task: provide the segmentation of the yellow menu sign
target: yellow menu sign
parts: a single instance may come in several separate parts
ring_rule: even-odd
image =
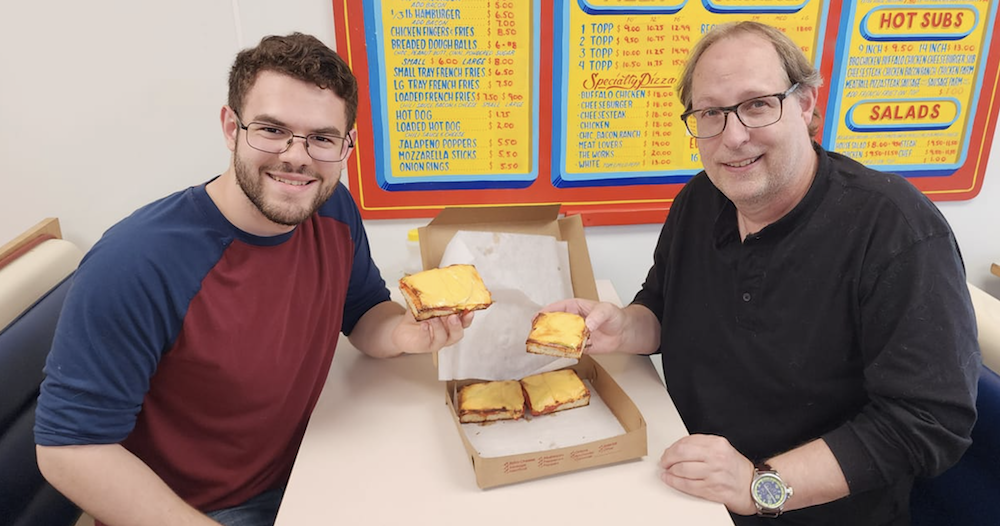
[[[741,1],[691,3],[683,1],[629,2],[610,0],[601,1],[560,1],[556,10],[563,9],[562,27],[566,44],[558,72],[566,89],[557,95],[565,126],[557,132],[564,139],[553,179],[555,186],[584,186],[599,181],[613,181],[617,184],[646,184],[683,181],[701,169],[696,143],[687,133],[679,115],[684,111],[674,90],[691,48],[713,25],[732,21],[734,12],[781,28],[818,64],[821,25],[827,9],[823,2]]]
[[[537,80],[534,27],[537,19],[530,1],[500,0],[472,2],[442,1],[382,0],[373,10],[383,31],[375,43],[384,81],[378,94],[385,151],[390,152],[383,184],[390,187],[395,183],[407,184],[416,181],[461,182],[506,181],[523,186],[536,178],[537,124]]]
[[[839,151],[877,169],[899,173],[935,200],[969,199],[980,192],[1000,106],[1000,50],[993,37],[1000,25],[1000,1],[992,0],[460,0],[334,0],[337,48],[348,60],[359,81],[358,141],[347,168],[350,186],[364,218],[429,217],[448,206],[560,204],[564,213],[582,213],[586,224],[621,224],[662,221],[681,186],[702,169],[697,141],[690,136],[679,116],[684,112],[675,90],[690,52],[703,35],[719,24],[749,19],[772,25],[790,37],[821,72],[825,81],[816,98],[823,126],[816,138],[825,149]]]
[[[913,175],[933,175],[951,172],[964,162],[981,86],[990,29],[990,3],[984,0],[935,4],[888,4],[860,2],[849,12],[851,29],[845,33],[840,60],[835,66],[832,84],[840,86],[837,97],[831,97],[830,114],[823,134],[835,150],[873,166],[884,165],[892,170]]]

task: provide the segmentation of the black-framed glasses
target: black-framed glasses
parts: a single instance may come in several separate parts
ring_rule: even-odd
[[[255,149],[266,153],[279,154],[288,150],[296,137],[304,140],[307,153],[314,160],[322,162],[334,162],[343,160],[354,145],[352,138],[325,134],[296,135],[289,129],[269,123],[255,122],[244,124],[238,114],[234,113],[239,127],[246,132],[246,140],[248,145]]]
[[[734,113],[745,128],[761,128],[774,124],[781,119],[783,112],[783,101],[799,87],[799,83],[795,83],[784,92],[752,98],[734,105],[725,107],[712,107],[687,111],[680,116],[691,135],[696,138],[705,139],[714,137],[722,133],[726,128],[729,113]]]

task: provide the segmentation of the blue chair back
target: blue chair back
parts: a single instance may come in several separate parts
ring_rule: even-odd
[[[52,343],[56,324],[73,275],[70,275],[0,332],[0,526],[72,526],[77,520],[82,512],[46,482],[37,468],[33,431],[35,408],[43,375],[43,368]]]
[[[1000,526],[1000,375],[982,365],[977,398],[978,419],[972,431],[972,444],[958,463],[938,477],[918,480],[915,484],[911,496],[911,513],[913,526],[944,526],[948,525],[975,526]]]

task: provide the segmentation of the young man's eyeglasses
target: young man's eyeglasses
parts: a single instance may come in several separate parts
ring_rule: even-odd
[[[762,128],[773,124],[781,119],[783,111],[783,102],[800,84],[795,82],[786,92],[756,97],[728,107],[713,107],[691,110],[680,115],[690,134],[696,138],[705,139],[714,137],[722,133],[726,127],[729,113],[735,113],[739,121],[747,128]]]
[[[246,132],[246,140],[248,145],[255,149],[266,153],[279,154],[288,150],[295,138],[304,139],[306,150],[310,157],[317,161],[324,162],[334,162],[343,160],[354,145],[352,138],[323,134],[296,135],[289,129],[269,123],[253,122],[244,125],[240,117],[234,112],[239,127]]]

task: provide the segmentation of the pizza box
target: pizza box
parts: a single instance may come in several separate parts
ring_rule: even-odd
[[[593,440],[585,440],[586,431],[577,434],[584,440],[563,447],[549,448],[541,447],[534,451],[498,456],[485,456],[475,444],[479,435],[502,432],[501,425],[519,426],[516,431],[524,442],[543,444],[550,441],[543,429],[542,424],[558,424],[558,420],[589,409],[589,407],[576,408],[537,417],[527,416],[519,421],[505,421],[482,424],[462,424],[458,417],[456,394],[458,389],[474,380],[447,381],[446,402],[473,465],[477,485],[483,489],[599,466],[640,458],[647,454],[647,442],[646,423],[637,407],[610,375],[590,356],[584,355],[578,363],[572,367],[590,388],[592,406],[601,405],[607,408],[620,425],[620,433]]]
[[[528,205],[473,208],[445,208],[427,225],[418,229],[421,258],[424,269],[437,268],[448,244],[457,231],[479,231],[521,234],[546,235],[567,242],[572,288],[575,297],[595,300],[599,299],[586,241],[582,220],[578,214],[559,218],[559,205]]]
[[[458,419],[455,396],[457,389],[478,379],[445,380],[447,404],[472,463],[478,485],[483,489],[567,472],[639,458],[647,454],[646,424],[639,410],[609,374],[591,357],[585,355],[573,367],[591,390],[591,407],[578,408],[532,418],[486,424],[461,424]],[[420,228],[418,236],[423,269],[439,268],[446,247],[458,231],[467,231],[539,235],[551,236],[567,244],[571,286],[574,297],[599,300],[581,218],[578,214],[560,218],[558,205],[527,205],[472,208],[445,208],[427,226]],[[602,419],[610,420],[617,430],[612,434],[606,429],[588,429],[585,421],[577,442],[569,445],[564,441],[546,439],[535,450],[496,456],[489,452],[484,455],[476,448],[479,436],[514,431],[519,442],[531,440],[530,435],[551,426],[559,427],[597,410],[599,405]],[[596,440],[587,436],[602,436]]]

